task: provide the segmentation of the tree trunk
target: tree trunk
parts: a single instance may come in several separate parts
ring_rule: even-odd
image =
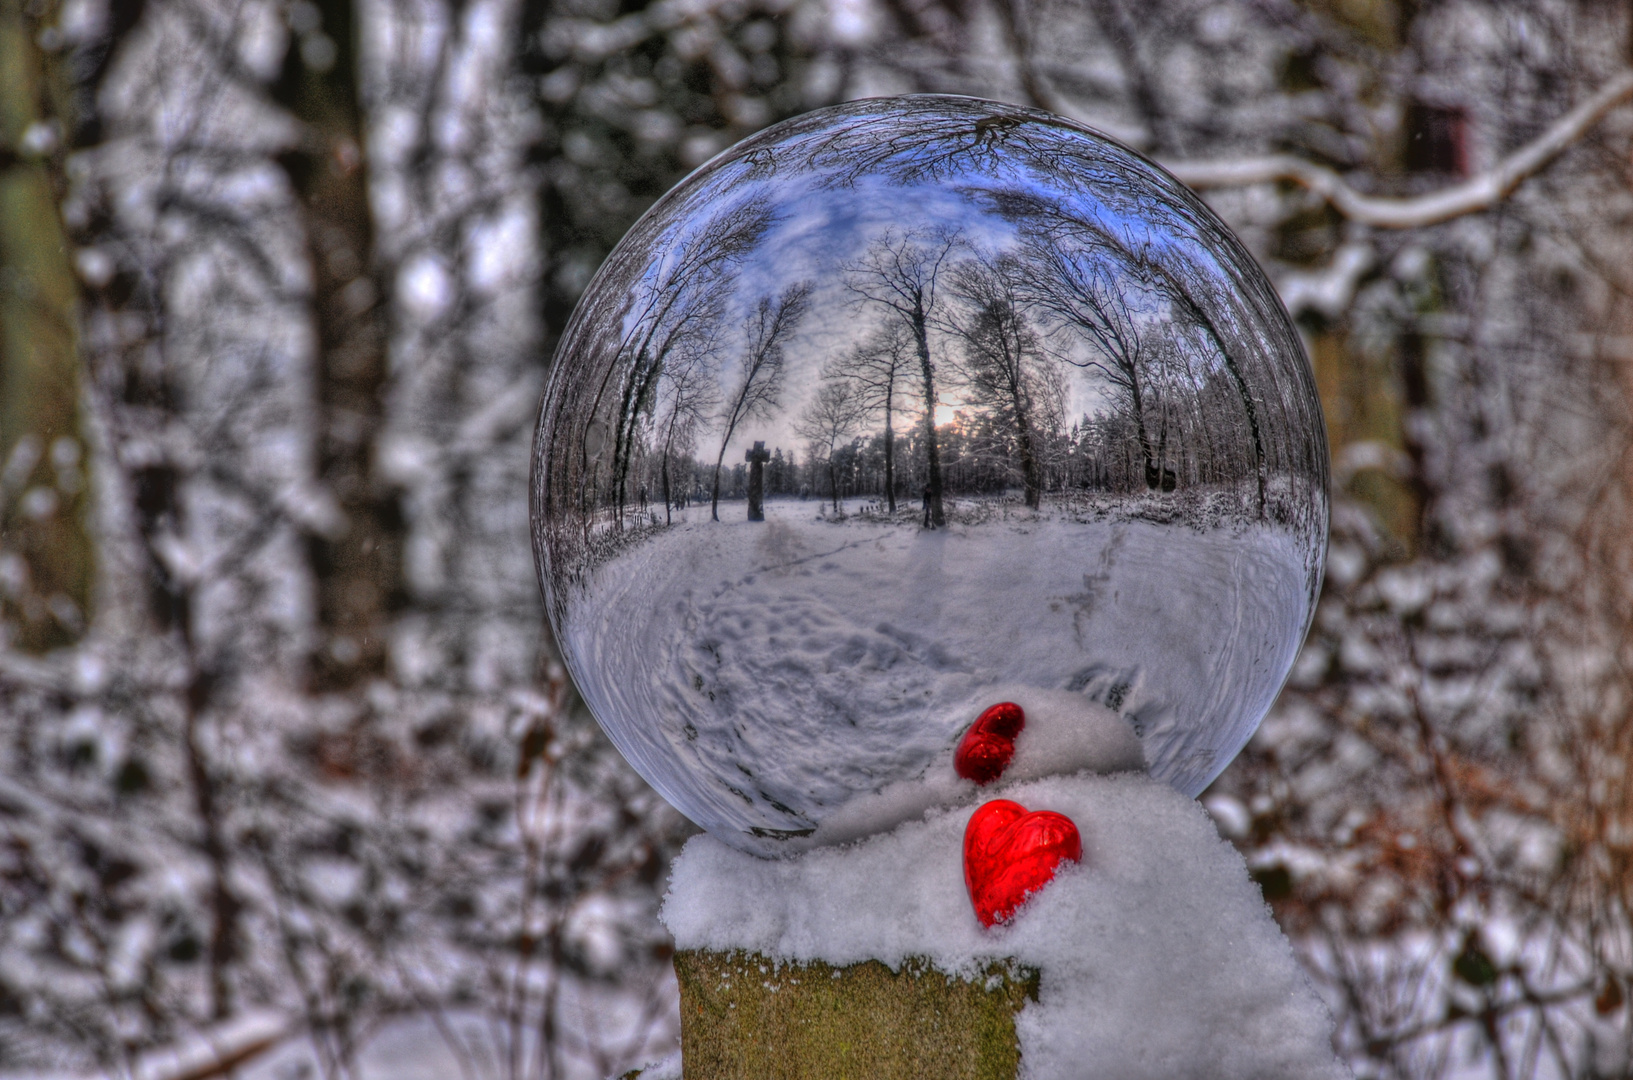
[[[1029,419],[1017,398],[1016,406],[1018,441],[1022,462],[1025,496],[1025,503],[1029,508],[1038,509],[1041,503],[1041,471],[1037,462]]]
[[[714,470],[711,503],[711,520],[718,522],[718,506],[720,487],[720,475],[726,443],[730,437],[730,433],[722,442]]]
[[[60,148],[36,141],[54,119],[59,132],[73,132],[67,77],[58,55],[49,58],[37,45],[47,19],[26,14],[21,0],[0,0],[0,570],[10,564],[11,587],[0,595],[0,620],[13,625],[13,644],[30,652],[42,652],[77,641],[88,621],[93,579],[93,548],[83,520],[88,501],[87,466],[79,421],[78,285],[59,208]]]
[[[1021,456],[1025,497],[1025,504],[1032,509],[1039,508],[1041,501],[1041,473],[1035,451],[1032,427],[1026,397],[1020,378],[1020,354],[1017,350],[1015,362],[1011,369],[1015,376],[1008,380],[1008,389],[1014,411],[1019,452]]]
[[[614,456],[614,486],[617,522],[621,530],[626,502],[625,494],[630,466],[635,456],[638,421],[664,363],[667,346],[655,358],[649,359],[645,348],[638,354],[622,404]]]
[[[310,538],[309,548],[316,581],[320,635],[310,671],[317,689],[346,687],[384,670],[389,618],[403,601],[402,554],[404,526],[397,496],[377,476],[371,458],[383,421],[381,393],[386,379],[383,277],[375,264],[362,117],[358,99],[357,13],[349,0],[322,0],[320,29],[336,44],[334,65],[320,72],[304,64],[299,41],[291,46],[273,93],[304,126],[300,148],[280,158],[300,203],[312,270],[313,306],[318,340],[319,476],[338,501],[346,522],[338,535]]]
[[[928,348],[926,319],[922,311],[915,311],[913,325],[920,363],[926,406],[925,418],[927,467],[926,498],[928,505],[928,528],[940,528],[946,524],[943,506],[943,483],[940,458],[935,425],[936,394],[934,382],[934,371]]]
[[[884,436],[885,480],[886,497],[888,513],[893,516],[896,511],[894,461],[894,437],[892,423],[892,404],[890,395],[887,391],[884,408],[885,431]]]
[[[661,481],[666,510],[665,519],[666,525],[671,524],[671,511],[673,503],[670,485],[670,453],[666,446],[661,466]]]
[[[1144,480],[1148,488],[1156,488],[1160,483],[1160,473],[1147,428],[1145,417],[1144,403],[1137,376],[1129,365],[1129,381],[1130,393],[1133,409],[1133,416],[1141,452]]]

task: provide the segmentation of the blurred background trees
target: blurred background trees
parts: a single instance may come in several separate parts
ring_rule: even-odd
[[[264,1062],[297,1043],[324,1076],[348,1075],[381,1025],[442,1047],[468,1076],[604,1076],[667,1051],[676,1029],[667,947],[654,916],[668,857],[689,829],[610,750],[574,700],[546,639],[527,545],[525,488],[531,424],[554,339],[599,261],[646,206],[719,148],[778,119],[849,97],[912,91],[969,92],[1074,115],[1155,157],[1202,191],[1267,267],[1304,332],[1326,409],[1337,485],[1328,578],[1316,626],[1277,710],[1203,800],[1245,856],[1338,1020],[1339,1048],[1361,1076],[1623,1076],[1633,1069],[1633,943],[1632,464],[1628,420],[1633,381],[1633,16],[1612,0],[630,0],[0,1],[0,1068],[208,1075],[224,1057]]]

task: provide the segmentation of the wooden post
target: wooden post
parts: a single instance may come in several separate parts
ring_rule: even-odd
[[[908,960],[898,972],[875,960],[837,968],[821,962],[779,964],[751,952],[680,951],[674,956],[681,997],[682,1050],[685,1080],[1016,1080],[1021,1056],[1014,1018],[1026,1001],[1038,999],[1038,973],[1003,961],[993,963],[972,981],[950,977],[921,960]]]

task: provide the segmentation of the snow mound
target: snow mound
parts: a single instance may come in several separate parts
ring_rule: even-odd
[[[876,793],[857,796],[823,820],[812,838],[817,844],[842,844],[890,829],[906,821],[922,817],[931,808],[988,798],[1016,782],[1084,771],[1103,773],[1144,770],[1146,765],[1140,741],[1124,718],[1102,705],[1075,693],[1013,684],[1001,684],[984,690],[951,713],[962,721],[954,736],[917,777],[892,783]],[[957,775],[952,763],[959,738],[987,707],[1006,700],[1022,707],[1026,723],[1015,741],[1015,753],[1000,782],[983,788]]]
[[[755,858],[704,834],[691,839],[675,863],[661,916],[681,949],[752,950],[775,959],[850,964],[877,958],[896,969],[908,957],[923,957],[947,973],[971,977],[991,960],[1011,957],[1040,971],[1040,999],[1024,1008],[1017,1021],[1026,1080],[1207,1077],[1211,1080],[1345,1077],[1330,1045],[1331,1024],[1236,851],[1222,841],[1200,805],[1147,776],[1078,774],[1003,785],[1002,797],[1071,816],[1082,834],[1085,856],[1030,900],[1011,925],[984,930],[975,917],[962,877],[962,836],[974,805],[939,809],[850,846],[818,848],[782,861]]]

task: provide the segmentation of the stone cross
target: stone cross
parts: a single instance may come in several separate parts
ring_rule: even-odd
[[[763,497],[764,489],[764,466],[771,456],[765,451],[763,441],[755,441],[753,446],[745,455],[745,460],[749,463],[747,520],[752,521],[764,521]]]

